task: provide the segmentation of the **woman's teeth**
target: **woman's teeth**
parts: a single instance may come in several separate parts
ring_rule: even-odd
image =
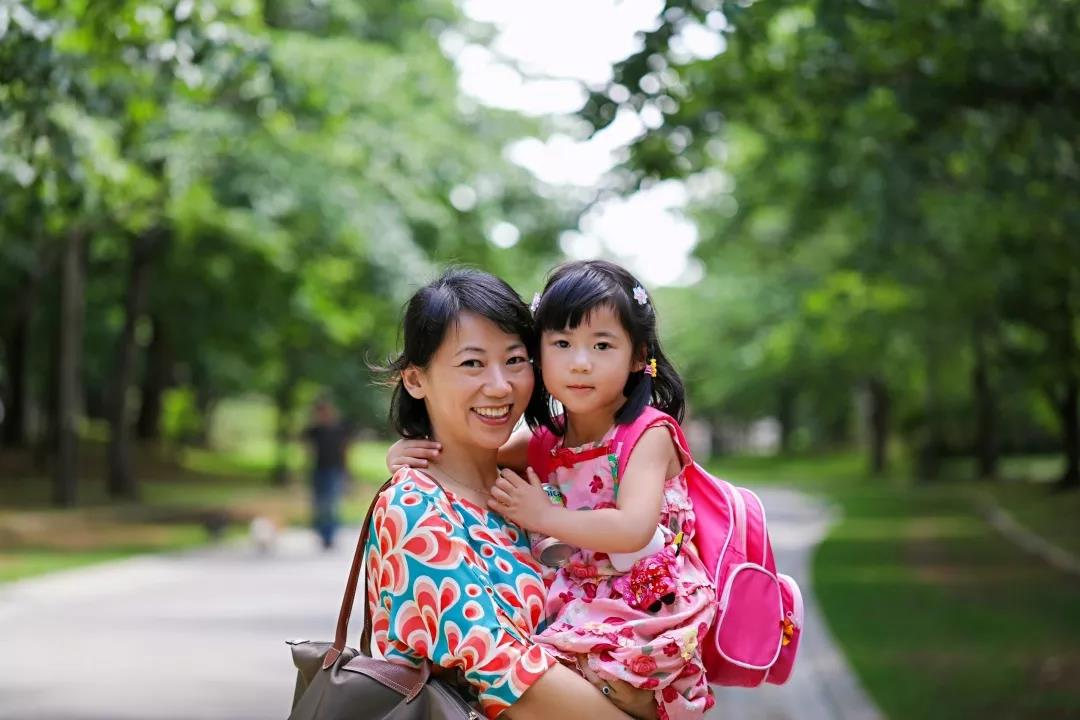
[[[473,408],[474,412],[485,417],[494,418],[501,418],[506,416],[510,411],[510,405],[495,407],[479,407]]]

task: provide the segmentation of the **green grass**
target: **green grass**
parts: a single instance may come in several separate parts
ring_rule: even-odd
[[[831,629],[870,693],[891,718],[1080,718],[1080,689],[1073,680],[1080,669],[1080,580],[1062,574],[1020,551],[987,526],[973,509],[974,483],[951,482],[919,487],[906,482],[903,470],[883,479],[865,478],[860,457],[837,456],[788,460],[750,458],[722,459],[713,464],[717,473],[738,483],[782,482],[828,498],[844,512],[819,549],[814,560],[814,587]],[[1013,483],[991,488],[1006,508],[1061,541],[1072,533],[1079,497],[1049,495],[1044,482]],[[1018,467],[1050,467],[1045,463],[1020,462]]]
[[[210,450],[186,449],[178,454],[142,449],[136,454],[135,467],[141,482],[141,500],[134,504],[109,501],[104,485],[104,444],[93,437],[85,438],[80,451],[80,507],[66,511],[49,506],[51,488],[48,478],[33,467],[28,456],[21,458],[4,457],[7,464],[0,472],[0,582],[152,552],[167,552],[194,547],[212,540],[205,526],[191,519],[193,513],[225,511],[235,519],[229,533],[244,533],[248,517],[268,515],[282,525],[307,524],[309,517],[308,479],[304,449],[295,443],[287,449],[292,479],[287,487],[275,487],[269,479],[277,457],[268,445]],[[388,442],[373,441],[355,444],[349,454],[350,472],[355,481],[344,501],[342,511],[345,522],[360,522],[367,508],[373,491],[386,477],[383,459]]]
[[[118,542],[88,549],[67,550],[50,547],[22,547],[11,550],[0,549],[0,582],[22,579],[60,570],[76,568],[148,553],[180,550],[199,546],[207,542],[207,534],[203,526],[186,524],[168,528],[159,542]]]

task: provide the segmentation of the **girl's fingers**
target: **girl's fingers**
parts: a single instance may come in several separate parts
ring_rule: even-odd
[[[515,472],[509,468],[505,468],[500,472],[501,478],[513,485],[527,485],[528,483]]]
[[[532,467],[527,467],[526,472],[528,479],[529,483],[533,485],[538,487],[542,485],[541,481],[537,473],[533,469]]]

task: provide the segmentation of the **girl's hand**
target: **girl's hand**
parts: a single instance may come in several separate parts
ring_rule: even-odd
[[[441,449],[441,444],[435,441],[412,439],[402,439],[394,443],[387,452],[386,463],[388,469],[392,474],[403,467],[424,468],[428,467],[430,460],[436,459]]]
[[[546,493],[541,487],[541,481],[532,468],[527,468],[528,481],[510,469],[503,469],[492,488],[488,507],[526,530],[544,532],[544,517],[554,506]]]

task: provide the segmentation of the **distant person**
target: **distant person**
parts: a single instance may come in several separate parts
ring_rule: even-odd
[[[342,420],[336,406],[328,398],[320,398],[313,407],[311,424],[303,430],[303,438],[312,448],[313,462],[312,475],[313,525],[320,537],[323,547],[327,549],[332,548],[339,521],[339,506],[347,479],[346,456],[353,432],[351,425]]]

